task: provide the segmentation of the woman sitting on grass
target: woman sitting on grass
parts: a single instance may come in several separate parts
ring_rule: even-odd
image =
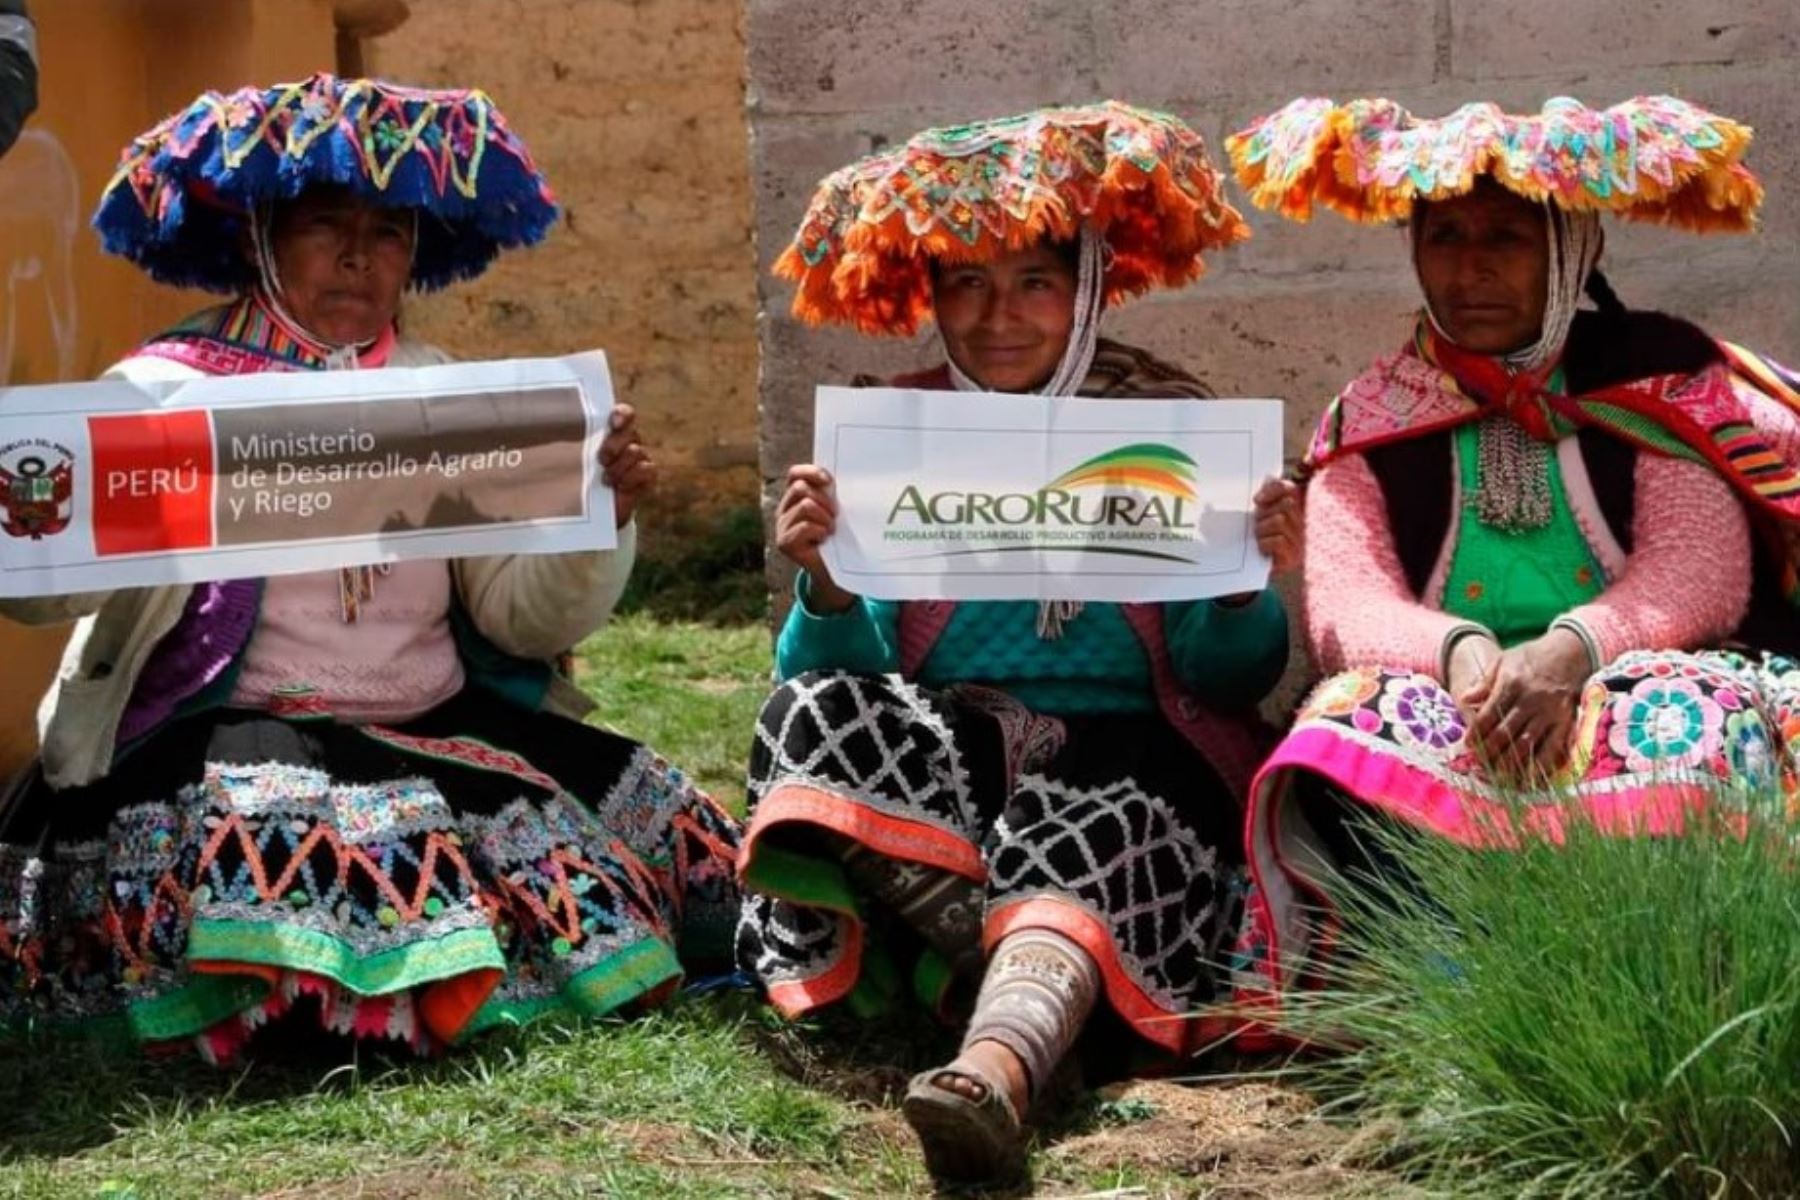
[[[833,481],[816,465],[793,466],[776,517],[776,547],[802,570],[776,656],[782,684],[764,707],[751,757],[740,953],[788,1015],[843,1001],[864,1016],[885,1010],[904,970],[928,1006],[972,1012],[957,1060],[913,1079],[904,1104],[933,1174],[966,1181],[1008,1178],[1023,1166],[1021,1119],[1097,1008],[1168,1054],[1200,1046],[1211,1028],[1187,1015],[1213,997],[1217,951],[1235,932],[1240,796],[1256,757],[1247,719],[1286,663],[1287,620],[1275,593],[1172,604],[880,603],[848,593],[826,572],[819,547],[834,531]],[[921,134],[896,153],[867,160],[827,179],[780,271],[801,280],[797,313],[888,333],[909,333],[926,314],[935,318],[948,361],[893,386],[1102,397],[1206,398],[1200,382],[1139,350],[1095,337],[1103,300],[1198,276],[1203,252],[1247,236],[1196,136],[1172,117],[1106,104]],[[1281,566],[1297,556],[1298,518],[1286,485],[1270,484],[1258,499],[1258,542]],[[957,189],[958,204],[935,202],[939,185]]]
[[[1525,828],[1555,837],[1572,804],[1607,830],[1669,831],[1719,794],[1761,797],[1790,784],[1800,673],[1787,657],[1701,652],[1734,641],[1746,650],[1792,652],[1800,645],[1785,538],[1800,510],[1794,394],[1770,369],[1672,316],[1626,310],[1599,273],[1601,211],[1704,229],[1748,229],[1761,189],[1739,162],[1748,130],[1666,96],[1595,112],[1561,98],[1529,118],[1474,104],[1440,121],[1417,121],[1389,102],[1298,101],[1231,140],[1239,175],[1258,203],[1304,218],[1316,200],[1362,220],[1406,219],[1424,306],[1409,345],[1353,381],[1330,408],[1309,453],[1304,575],[1311,653],[1330,677],[1311,697],[1253,789],[1249,839],[1258,966],[1279,987],[1316,980],[1330,925],[1306,905],[1331,902],[1343,868],[1372,865],[1352,818],[1371,812],[1467,845],[1494,844]]]
[[[736,911],[734,822],[647,748],[572,720],[592,705],[546,664],[605,622],[631,569],[634,509],[655,474],[628,407],[618,407],[599,457],[616,496],[621,543],[613,552],[495,556],[7,602],[6,615],[43,622],[82,618],[50,710],[40,765],[0,810],[0,1030],[108,1023],[145,1044],[191,1043],[212,1060],[232,1059],[257,1030],[293,1008],[339,1034],[436,1050],[484,1028],[558,1010],[593,1015],[666,996],[695,957],[725,961]],[[436,365],[448,357],[397,332],[401,293],[479,274],[501,248],[537,242],[556,210],[524,147],[482,92],[416,90],[321,75],[297,84],[204,97],[133,142],[95,220],[108,245],[165,281],[237,293],[142,347],[108,374],[140,383],[257,372]]]

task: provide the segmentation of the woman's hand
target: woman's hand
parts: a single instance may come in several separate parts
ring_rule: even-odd
[[[808,606],[819,613],[837,613],[849,608],[857,597],[834,583],[823,560],[821,545],[834,532],[837,509],[830,473],[813,464],[798,464],[789,468],[786,489],[777,507],[775,526],[775,544],[778,551],[806,572],[809,578]]]
[[[1271,562],[1272,574],[1286,574],[1300,566],[1304,542],[1302,504],[1302,491],[1296,483],[1276,476],[1265,481],[1254,497],[1254,530],[1258,548]]]
[[[1264,481],[1254,497],[1253,529],[1258,548],[1271,562],[1271,575],[1284,574],[1299,566],[1303,548],[1303,525],[1300,487],[1292,482],[1276,476]],[[1214,603],[1227,608],[1243,607],[1255,600],[1260,593],[1249,592],[1217,597]]]
[[[1498,643],[1485,633],[1472,633],[1460,638],[1451,650],[1445,687],[1467,719],[1473,720],[1490,691],[1499,662],[1503,652]]]
[[[1472,743],[1498,768],[1523,773],[1531,770],[1548,777],[1564,766],[1581,691],[1590,672],[1588,649],[1577,635],[1565,629],[1553,629],[1542,636],[1502,653],[1489,685],[1479,697],[1480,707],[1471,724]]]
[[[635,411],[629,404],[614,405],[609,418],[609,429],[600,446],[599,457],[603,482],[613,489],[617,528],[622,528],[631,520],[640,501],[654,486],[658,470],[638,434]]]

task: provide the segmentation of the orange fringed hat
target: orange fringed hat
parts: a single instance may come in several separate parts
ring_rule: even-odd
[[[1537,115],[1512,115],[1489,103],[1471,103],[1440,119],[1420,120],[1389,99],[1363,99],[1340,105],[1323,98],[1300,98],[1228,139],[1227,148],[1239,179],[1256,205],[1305,222],[1317,202],[1357,221],[1376,223],[1406,220],[1415,201],[1442,199],[1467,193],[1483,175],[1526,198],[1575,211],[1596,211],[1699,231],[1741,232],[1753,228],[1763,187],[1740,161],[1753,136],[1750,128],[1675,97],[1649,95],[1595,111],[1568,97],[1551,98]]]
[[[1250,235],[1240,213],[1222,198],[1222,180],[1198,134],[1175,117],[1110,101],[1090,106],[1049,108],[1014,117],[922,132],[902,146],[845,167],[822,180],[793,242],[774,264],[775,274],[799,283],[792,311],[810,324],[845,323],[867,333],[910,335],[931,315],[930,261],[981,262],[1046,239],[1073,239],[1085,224],[1103,238],[1107,248],[1106,299],[1110,304],[1157,287],[1180,287],[1204,273],[1203,253],[1242,241]]]

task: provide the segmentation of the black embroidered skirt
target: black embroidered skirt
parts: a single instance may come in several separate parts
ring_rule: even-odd
[[[560,1009],[595,1014],[665,995],[689,964],[726,966],[739,902],[733,872],[738,826],[680,772],[637,743],[570,720],[526,711],[471,687],[418,719],[393,726],[343,724],[299,702],[278,713],[223,708],[172,722],[121,759],[107,777],[89,786],[53,792],[37,778],[14,790],[0,816],[0,1031],[71,1022],[112,1026],[138,1042],[193,1041],[210,1058],[231,1059],[257,1027],[305,1002],[332,1031],[435,1048],[484,1028]]]
[[[885,938],[895,924],[852,886],[842,866],[842,849],[853,844],[893,860],[957,874],[982,885],[981,939],[988,948],[1014,929],[1055,928],[1083,946],[1099,965],[1110,1007],[1143,1037],[1174,1052],[1200,1045],[1210,1024],[1192,1019],[1213,998],[1219,955],[1230,944],[1241,905],[1241,816],[1224,786],[1187,742],[1155,714],[1046,718],[995,690],[959,687],[937,694],[892,676],[808,673],[781,685],[763,708],[749,769],[750,812],[741,871],[746,897],[738,931],[739,961],[763,980],[775,1005],[791,1015],[844,999],[861,1011],[880,1011],[898,988],[901,968]],[[928,950],[914,964],[913,984],[927,1002],[947,981]]]

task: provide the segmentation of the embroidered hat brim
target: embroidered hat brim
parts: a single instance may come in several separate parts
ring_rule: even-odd
[[[1086,226],[1104,239],[1106,300],[1111,305],[1155,288],[1184,286],[1204,273],[1203,254],[1245,240],[1250,233],[1240,214],[1223,196],[1222,179],[1198,133],[1173,116],[1111,101],[1086,106],[1046,108],[1014,117],[923,131],[896,149],[870,156],[823,179],[792,243],[774,264],[776,275],[799,283],[792,311],[808,324],[846,324],[869,334],[911,335],[930,317],[931,262],[983,262],[1045,240],[1071,240]]]
[[[297,82],[225,93],[208,91],[128,144],[92,219],[107,251],[129,259],[161,282],[235,294],[253,284],[255,275],[241,248],[247,214],[258,204],[294,196],[312,184],[339,184],[380,205],[417,210],[421,216],[411,284],[425,291],[483,272],[502,249],[531,245],[543,239],[558,214],[553,195],[526,148],[488,96],[479,90],[415,89],[378,81],[319,74]]]
[[[1484,176],[1531,200],[1704,232],[1752,230],[1764,189],[1742,160],[1752,138],[1751,128],[1673,96],[1640,96],[1605,109],[1591,109],[1569,97],[1551,98],[1536,115],[1508,114],[1492,103],[1471,103],[1440,119],[1421,119],[1387,99],[1362,99],[1339,105],[1325,98],[1301,97],[1226,140],[1238,180],[1257,206],[1305,222],[1318,204],[1365,224],[1408,220],[1414,203],[1465,195]]]

